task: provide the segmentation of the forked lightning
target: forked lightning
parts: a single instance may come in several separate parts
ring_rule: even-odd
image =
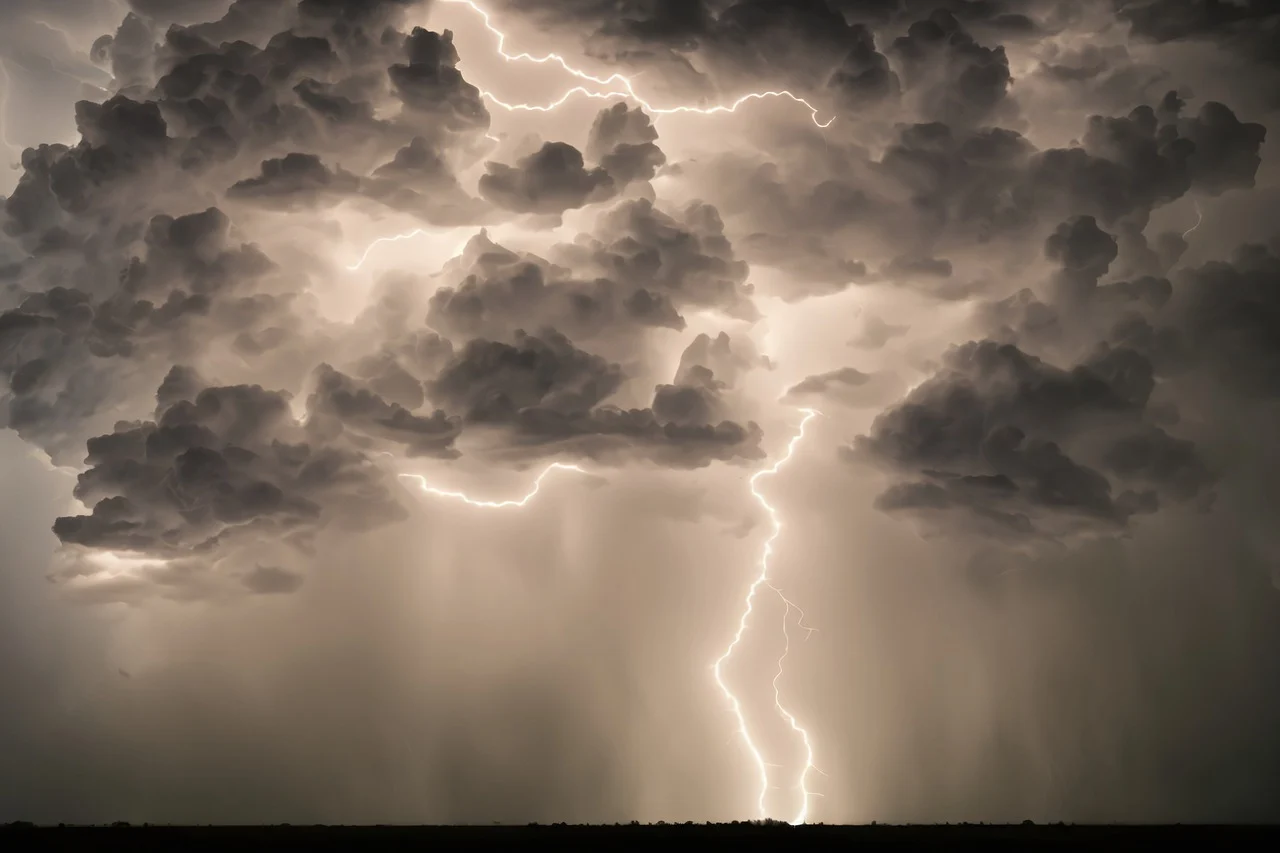
[[[760,818],[767,817],[766,799],[770,783],[767,763],[748,730],[740,701],[723,679],[722,668],[741,643],[753,611],[757,592],[764,585],[779,595],[786,607],[782,625],[785,644],[773,682],[776,711],[801,738],[805,749],[805,764],[796,783],[802,799],[793,824],[806,822],[812,793],[807,788],[808,775],[815,770],[813,746],[808,732],[782,703],[779,683],[791,644],[787,623],[793,609],[800,614],[800,626],[811,632],[815,630],[803,624],[803,612],[769,582],[769,568],[774,546],[784,527],[778,511],[757,488],[761,478],[774,475],[791,459],[804,436],[807,424],[820,413],[812,409],[803,409],[804,416],[784,455],[768,468],[757,472],[749,479],[752,495],[768,514],[773,530],[763,546],[758,572],[748,590],[736,632],[725,651],[712,665],[715,681],[730,704],[738,724],[738,731],[760,773],[760,792],[756,802]],[[594,76],[573,66],[558,54],[507,53],[506,34],[495,26],[489,13],[471,0],[442,0],[442,2],[466,5],[483,19],[485,28],[497,38],[496,53],[508,62],[524,61],[539,64],[553,64],[579,80],[612,89],[600,92],[577,85],[547,104],[507,103],[485,89],[480,94],[498,107],[511,111],[551,112],[577,95],[591,99],[629,98],[654,115],[685,113],[708,115],[734,112],[747,102],[769,98],[786,98],[806,107],[815,126],[829,128],[835,117],[821,123],[818,109],[804,98],[785,90],[748,93],[730,103],[708,107],[685,105],[657,107],[640,96],[627,76],[615,73],[605,77]],[[574,465],[553,463],[538,476],[528,494],[518,500],[480,501],[460,492],[442,490],[429,485],[425,478],[416,474],[400,474],[404,478],[417,480],[423,492],[483,508],[523,507],[538,494],[543,480],[555,470],[586,471]],[[382,243],[409,239],[425,234],[421,229],[404,234],[380,238],[369,245],[358,262],[347,269],[358,271],[372,250]]]
[[[821,413],[811,409],[803,409],[804,417],[795,435],[788,444],[786,452],[771,466],[755,473],[749,480],[751,493],[769,516],[772,526],[771,534],[764,544],[758,566],[759,570],[748,590],[736,632],[726,650],[714,663],[713,671],[716,682],[729,702],[738,723],[738,730],[759,771],[762,783],[756,805],[760,818],[767,817],[766,798],[770,785],[767,763],[748,731],[740,701],[724,681],[721,667],[732,655],[742,640],[754,609],[755,596],[762,585],[778,591],[769,584],[769,566],[775,542],[782,533],[783,523],[777,510],[759,490],[758,483],[762,478],[774,475],[790,460],[804,437],[806,424]],[[807,777],[814,768],[812,746],[808,733],[782,704],[778,682],[791,644],[785,623],[795,605],[778,592],[787,607],[782,623],[786,645],[773,681],[776,710],[802,738],[806,751],[806,762],[798,781],[802,801],[797,815],[791,822],[798,825],[807,819],[809,798],[813,795],[807,789]]]
[[[619,86],[612,91],[595,92],[579,85],[567,91],[559,98],[547,104],[537,105],[522,103],[514,104],[505,102],[483,89],[480,94],[499,107],[511,111],[527,111],[548,112],[562,105],[575,95],[593,99],[628,98],[652,113],[658,115],[688,113],[707,115],[736,112],[739,107],[750,101],[771,98],[785,98],[802,105],[810,111],[811,119],[816,126],[826,129],[834,120],[834,116],[824,123],[818,120],[819,110],[805,99],[785,90],[748,93],[730,103],[708,107],[685,105],[666,107],[655,106],[637,94],[631,80],[625,75],[614,73],[607,77],[597,77],[572,66],[561,55],[551,53],[539,56],[527,53],[511,54],[505,50],[506,35],[494,25],[489,14],[472,0],[442,0],[442,2],[465,5],[482,17],[485,27],[497,38],[497,52],[506,61],[524,61],[540,64],[555,64],[577,79],[603,86]]]
[[[443,490],[430,486],[424,476],[417,474],[399,474],[401,478],[417,480],[422,491],[435,496],[458,500],[471,506],[492,509],[515,507],[524,507],[539,493],[543,480],[551,473],[558,470],[572,471],[581,474],[588,473],[577,465],[561,463],[552,463],[536,478],[530,491],[522,498],[518,500],[490,501],[476,500],[461,492]]]

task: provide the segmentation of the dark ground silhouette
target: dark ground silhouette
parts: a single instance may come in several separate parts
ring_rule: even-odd
[[[1223,845],[1238,849],[1275,849],[1280,836],[1280,826],[1090,826],[1055,824],[988,825],[970,824],[894,826],[888,825],[844,826],[816,825],[793,827],[779,823],[744,822],[727,824],[680,824],[585,826],[564,825],[428,827],[372,826],[337,826],[191,827],[136,825],[38,827],[23,823],[0,826],[0,844],[7,849],[33,849],[36,844],[57,844],[63,847],[103,849],[162,849],[171,850],[255,848],[277,850],[426,848],[430,846],[510,848],[520,844],[559,845],[686,842],[733,845],[734,851],[746,848],[784,850],[801,843],[805,848],[910,849],[1130,849],[1150,845],[1190,844],[1195,849]]]

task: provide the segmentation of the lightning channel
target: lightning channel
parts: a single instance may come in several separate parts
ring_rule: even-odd
[[[582,86],[575,86],[551,103],[539,105],[507,103],[484,89],[479,93],[497,106],[509,111],[549,112],[559,107],[575,96],[604,100],[620,97],[632,100],[652,114],[661,115],[684,113],[707,115],[736,112],[740,106],[752,101],[770,98],[785,98],[802,105],[809,110],[812,122],[819,128],[827,128],[835,121],[834,116],[823,122],[819,121],[819,110],[805,99],[787,90],[777,90],[749,93],[728,104],[700,107],[685,105],[662,107],[653,105],[636,92],[631,79],[619,73],[603,77],[592,75],[573,66],[558,54],[534,55],[526,52],[515,54],[506,52],[506,34],[495,26],[489,13],[472,0],[442,0],[446,3],[465,5],[480,16],[486,29],[497,38],[497,54],[508,62],[523,61],[539,64],[554,64],[577,79],[603,86],[617,86],[615,90],[607,92],[594,92]]]
[[[381,244],[398,242],[428,235],[430,232],[424,229],[416,229],[412,231],[397,235],[377,238],[366,247],[359,261],[346,267],[348,271],[358,271],[363,265],[373,251]]]
[[[1200,227],[1203,218],[1201,209],[1199,208],[1198,201],[1193,201],[1194,208],[1197,214],[1197,220],[1193,226],[1185,231],[1181,235],[1184,240],[1192,233]]]
[[[426,229],[419,228],[409,232],[376,238],[367,246],[357,262],[346,266],[347,271],[355,272],[360,270],[373,252],[382,244],[400,242],[426,236],[431,236],[441,229],[434,231]],[[454,256],[463,251],[470,240],[469,236],[459,244],[453,251]]]
[[[631,78],[619,73],[603,77],[596,76],[575,67],[559,54],[534,55],[526,52],[510,54],[506,49],[507,35],[494,24],[490,13],[471,0],[440,0],[444,3],[467,6],[481,18],[485,27],[496,39],[496,52],[507,62],[526,62],[555,65],[577,79],[605,87],[618,87],[606,92],[593,91],[583,86],[575,86],[548,104],[509,103],[487,90],[481,90],[480,95],[504,110],[515,112],[551,112],[578,95],[591,100],[630,99],[654,115],[686,113],[709,115],[735,112],[747,102],[772,98],[788,99],[809,109],[812,122],[819,128],[829,128],[835,119],[834,115],[823,123],[818,117],[821,112],[807,100],[787,90],[776,90],[748,93],[729,103],[703,107],[680,105],[665,107],[655,106],[636,92]],[[406,233],[378,238],[368,245],[358,262],[345,266],[352,273],[360,270],[372,252],[381,244],[412,239],[429,234],[423,228]],[[487,133],[485,138],[495,143],[501,140]]]
[[[782,533],[783,523],[778,511],[757,487],[761,479],[775,475],[792,457],[805,435],[806,426],[819,412],[813,409],[801,409],[804,417],[782,456],[769,467],[756,472],[749,480],[750,491],[769,516],[773,530],[762,548],[756,576],[748,589],[735,634],[728,646],[712,666],[715,681],[730,705],[738,725],[738,732],[754,761],[760,776],[760,791],[756,802],[759,818],[767,817],[766,798],[770,787],[768,765],[749,732],[740,701],[723,679],[722,667],[741,643],[754,609],[756,595],[763,585],[777,591],[769,582],[769,569],[775,543]],[[807,818],[810,793],[807,789],[807,777],[813,767],[813,750],[808,733],[782,704],[778,683],[790,645],[785,623],[793,604],[778,592],[788,607],[783,622],[786,647],[779,661],[779,670],[773,681],[776,708],[793,729],[801,735],[807,751],[806,763],[798,782],[802,797],[801,809],[793,823],[801,823]]]
[[[555,471],[570,471],[582,474],[589,473],[584,469],[575,465],[563,463],[552,463],[545,468],[534,481],[530,491],[522,498],[515,500],[491,501],[477,500],[462,492],[443,490],[430,485],[424,476],[418,474],[402,473],[398,476],[402,478],[416,480],[423,492],[436,496],[460,501],[471,506],[489,509],[517,508],[526,506],[539,492],[544,479]]]
[[[782,627],[784,639],[784,649],[778,660],[776,672],[772,684],[774,690],[775,708],[781,717],[785,719],[793,731],[799,735],[805,748],[806,762],[796,783],[801,795],[801,805],[795,818],[791,821],[792,825],[800,825],[806,822],[810,797],[814,795],[807,790],[807,779],[810,772],[816,769],[814,765],[814,750],[808,732],[798,722],[795,716],[783,705],[779,682],[783,675],[785,661],[790,652],[791,644],[790,633],[787,626],[793,609],[800,613],[798,625],[808,631],[807,638],[815,629],[804,625],[803,611],[775,587],[771,587],[784,603],[786,608],[783,616]]]
[[[756,487],[762,478],[776,474],[788,462],[803,439],[808,422],[821,413],[811,409],[801,409],[804,416],[784,455],[768,468],[754,473],[749,482],[752,495],[768,514],[773,531],[764,544],[759,563],[759,571],[748,590],[734,637],[712,668],[717,685],[730,704],[738,725],[738,731],[760,774],[760,791],[756,804],[761,819],[767,816],[766,797],[770,788],[769,765],[750,735],[739,699],[723,679],[722,668],[741,643],[753,614],[756,596],[761,586],[767,586],[780,597],[786,608],[782,624],[785,644],[773,682],[776,711],[803,740],[807,759],[797,782],[802,801],[793,825],[807,820],[810,798],[817,795],[807,789],[808,775],[815,770],[813,745],[808,732],[782,702],[780,682],[790,650],[789,620],[793,609],[799,614],[799,626],[811,634],[814,629],[804,624],[803,611],[768,582],[770,558],[783,527],[780,513]],[[496,38],[496,51],[505,61],[555,65],[576,79],[604,87],[612,87],[612,91],[598,92],[581,85],[572,87],[555,100],[545,104],[510,103],[483,89],[480,96],[506,111],[552,112],[576,96],[597,100],[628,98],[655,116],[682,113],[705,115],[733,113],[748,102],[773,98],[788,99],[807,108],[814,126],[827,129],[836,117],[820,122],[818,109],[807,100],[785,89],[744,94],[730,103],[704,107],[685,105],[659,107],[637,94],[631,79],[617,72],[603,78],[578,69],[559,54],[509,53],[506,49],[507,35],[494,24],[491,15],[472,0],[441,0],[445,3],[465,5],[482,18],[485,28]],[[402,478],[416,480],[423,492],[479,507],[493,509],[525,506],[538,494],[544,479],[555,470],[585,471],[577,466],[554,462],[538,476],[528,494],[519,500],[479,501],[462,492],[444,490],[431,486],[423,475],[399,474]],[[369,245],[358,262],[347,267],[351,272],[360,269],[379,244],[412,239],[427,233],[419,228],[413,232],[380,238]]]

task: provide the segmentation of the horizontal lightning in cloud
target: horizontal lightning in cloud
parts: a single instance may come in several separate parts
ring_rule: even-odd
[[[542,112],[553,111],[577,95],[596,100],[623,98],[631,99],[652,114],[661,115],[684,113],[707,115],[736,112],[739,107],[751,101],[774,98],[788,99],[802,105],[809,110],[813,123],[820,128],[827,128],[835,121],[834,116],[825,122],[818,121],[819,110],[805,99],[787,90],[775,90],[745,94],[728,104],[700,107],[689,105],[658,107],[641,97],[635,90],[631,79],[617,72],[604,78],[592,75],[573,66],[558,54],[535,55],[528,53],[511,54],[505,50],[506,34],[494,25],[489,13],[471,0],[442,0],[442,2],[465,5],[481,17],[485,27],[497,38],[497,54],[508,62],[525,61],[540,64],[555,64],[575,78],[607,87],[618,86],[614,90],[603,92],[592,91],[582,86],[573,87],[556,100],[546,104],[508,103],[487,90],[481,90],[481,96],[507,111]],[[357,262],[346,266],[347,270],[353,272],[360,270],[372,252],[382,244],[407,240],[427,235],[429,231],[421,228],[407,233],[377,238],[368,245]],[[501,140],[487,133],[485,139],[497,143]]]
[[[553,472],[561,470],[585,474],[589,472],[578,466],[562,463],[552,463],[536,478],[530,491],[523,498],[516,500],[492,501],[477,500],[462,492],[443,490],[431,486],[423,475],[402,473],[401,478],[417,480],[422,491],[435,496],[457,500],[471,506],[490,509],[513,508],[524,507],[539,493],[543,480]]]
[[[814,123],[821,128],[828,128],[835,119],[829,119],[825,124],[817,121],[818,111],[804,99],[784,90],[749,93],[728,105],[718,105],[706,108],[687,106],[680,106],[665,108],[655,108],[630,91],[601,93],[593,92],[582,87],[574,87],[557,100],[547,105],[513,104],[502,101],[486,91],[481,93],[495,104],[510,111],[522,111],[549,112],[561,106],[577,94],[590,99],[606,100],[617,97],[625,97],[633,99],[650,112],[656,114],[694,113],[704,115],[736,112],[739,106],[753,100],[777,97],[788,98],[804,105],[811,110]]]
[[[436,231],[419,228],[412,231],[400,234],[376,238],[365,249],[357,262],[346,266],[347,270],[353,272],[359,271],[363,266],[375,249],[384,244],[400,242],[417,238],[436,235]],[[459,244],[452,254],[455,256],[463,250],[469,241],[470,236]]]
[[[555,64],[575,78],[602,86],[617,86],[621,88],[606,92],[594,92],[581,86],[574,87],[552,102],[540,105],[507,103],[484,89],[480,94],[496,105],[509,111],[550,112],[578,95],[591,99],[629,98],[654,115],[689,113],[705,115],[736,112],[739,107],[751,101],[772,98],[786,98],[809,109],[812,122],[820,128],[827,128],[835,121],[834,116],[824,123],[818,120],[819,110],[804,98],[784,89],[745,94],[729,104],[701,107],[686,105],[670,107],[658,107],[645,100],[635,91],[632,80],[618,72],[605,77],[597,77],[570,65],[562,56],[552,53],[538,56],[528,53],[511,54],[505,50],[506,34],[493,25],[490,14],[471,0],[442,0],[447,3],[459,3],[467,6],[481,16],[485,26],[497,39],[497,52],[506,62],[523,61],[539,64]]]
[[[758,483],[763,478],[775,475],[792,457],[804,437],[807,424],[820,413],[813,409],[803,409],[804,417],[795,435],[788,444],[786,451],[773,465],[752,475],[749,484],[752,495],[765,510],[771,521],[773,531],[763,546],[756,576],[749,588],[733,639],[712,667],[716,683],[730,704],[738,724],[738,731],[754,761],[760,774],[761,785],[756,809],[761,818],[767,817],[766,797],[770,787],[768,765],[748,730],[740,701],[723,679],[722,668],[740,644],[747,629],[754,607],[755,597],[761,586],[769,586],[769,566],[775,543],[782,533],[783,523],[779,512],[758,489]],[[801,809],[793,823],[802,823],[807,817],[810,794],[807,789],[807,777],[813,767],[813,751],[808,733],[781,703],[778,681],[789,646],[789,635],[787,647],[779,661],[779,671],[773,680],[776,708],[803,740],[807,751],[806,763],[798,782],[802,797]],[[784,635],[786,631],[786,619],[793,604],[778,592],[788,607],[784,620]]]
[[[422,229],[416,229],[410,232],[391,236],[377,238],[365,249],[360,259],[354,264],[346,266],[349,271],[358,271],[363,265],[373,251],[379,246],[385,243],[393,243],[429,235],[429,231]]]

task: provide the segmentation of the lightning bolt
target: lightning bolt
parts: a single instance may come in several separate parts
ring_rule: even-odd
[[[768,586],[782,598],[787,607],[783,623],[786,646],[778,664],[778,670],[773,680],[776,710],[802,738],[806,749],[806,763],[798,781],[803,801],[793,824],[803,823],[807,819],[809,798],[813,795],[807,790],[807,776],[814,768],[812,743],[807,732],[781,702],[779,682],[790,646],[790,639],[786,626],[793,604],[769,583],[769,566],[775,543],[782,533],[783,525],[779,512],[757,488],[761,478],[775,475],[792,457],[804,437],[807,423],[821,413],[812,409],[803,409],[804,417],[784,454],[771,466],[752,475],[749,482],[751,494],[768,514],[772,524],[772,533],[763,545],[757,574],[748,590],[736,632],[728,646],[712,667],[716,683],[730,704],[738,724],[738,732],[757,766],[762,781],[756,808],[761,818],[768,817],[765,801],[769,787],[768,765],[749,733],[739,700],[723,679],[722,666],[732,655],[742,640],[753,612],[756,594],[762,586]]]
[[[744,94],[731,103],[704,107],[685,105],[662,107],[653,105],[637,93],[630,78],[617,72],[601,78],[570,65],[560,54],[535,55],[528,53],[509,54],[505,48],[507,35],[493,24],[491,15],[472,0],[441,0],[445,3],[465,5],[480,16],[486,29],[495,36],[497,53],[507,62],[525,61],[537,64],[555,64],[575,78],[602,86],[617,86],[621,88],[606,92],[594,92],[582,86],[573,87],[553,102],[540,105],[505,102],[487,90],[480,90],[481,96],[507,111],[551,112],[564,104],[576,95],[595,100],[606,100],[619,97],[631,99],[653,115],[688,113],[707,115],[736,112],[740,106],[752,101],[773,98],[785,98],[804,106],[809,110],[811,119],[817,127],[825,129],[835,121],[834,115],[825,122],[818,120],[819,110],[805,99],[787,90],[774,90]],[[347,271],[356,272],[361,268],[373,250],[382,243],[397,242],[426,235],[427,231],[418,229],[411,232],[375,239],[364,251],[359,261],[346,267]],[[486,139],[497,143],[501,140],[486,133]]]
[[[801,738],[805,748],[805,764],[796,783],[801,795],[801,806],[792,824],[803,824],[808,816],[810,798],[817,795],[806,788],[809,773],[815,771],[813,746],[809,734],[782,702],[780,682],[790,650],[789,620],[793,609],[799,614],[799,625],[811,634],[814,629],[804,624],[804,612],[768,581],[769,565],[774,546],[784,527],[778,511],[756,487],[762,478],[774,475],[791,459],[804,436],[807,423],[821,413],[811,409],[802,409],[804,416],[784,455],[768,468],[757,472],[749,480],[751,493],[770,517],[773,531],[763,545],[758,573],[749,588],[733,639],[712,667],[716,683],[729,702],[738,724],[738,731],[759,770],[761,785],[756,807],[762,818],[767,816],[765,800],[770,787],[768,764],[749,733],[740,701],[723,679],[722,667],[740,645],[754,610],[756,594],[763,585],[779,595],[786,608],[783,619],[784,648],[772,681],[776,711]],[[805,99],[785,89],[745,94],[730,103],[706,107],[686,105],[659,108],[636,93],[632,80],[618,72],[602,78],[576,68],[558,54],[509,53],[505,50],[507,35],[495,26],[489,13],[471,0],[442,0],[446,3],[463,4],[480,16],[486,29],[495,36],[497,53],[507,62],[523,61],[541,65],[554,64],[576,79],[615,89],[601,93],[582,86],[575,86],[548,104],[507,103],[485,89],[480,91],[481,96],[507,111],[551,112],[576,96],[602,100],[622,97],[633,101],[655,116],[682,113],[709,115],[734,112],[747,102],[772,98],[786,98],[809,109],[811,121],[819,128],[828,128],[836,117],[820,122],[818,109]],[[399,474],[403,478],[416,480],[423,492],[483,508],[494,509],[525,506],[539,493],[543,480],[555,470],[585,471],[577,466],[554,462],[537,477],[530,491],[520,500],[488,501],[475,500],[465,493],[434,488],[419,474]],[[427,232],[420,229],[408,233],[380,238],[369,245],[358,262],[347,267],[349,271],[359,270],[377,245],[420,237]]]
[[[576,95],[592,99],[606,100],[617,97],[629,98],[652,114],[659,115],[682,113],[694,113],[704,115],[736,112],[738,108],[747,102],[769,98],[786,98],[809,109],[812,122],[819,128],[827,128],[835,121],[834,116],[823,123],[818,120],[819,110],[805,99],[785,89],[745,94],[729,104],[701,107],[683,105],[671,107],[656,107],[638,94],[629,78],[619,73],[612,74],[607,77],[597,77],[570,65],[562,56],[552,53],[539,56],[527,53],[512,54],[505,51],[506,35],[493,24],[490,14],[471,0],[442,0],[447,3],[462,4],[470,8],[482,18],[485,28],[497,38],[497,53],[507,62],[524,61],[540,64],[556,64],[575,78],[602,86],[617,86],[621,88],[606,92],[594,92],[582,86],[577,86],[564,93],[559,99],[545,105],[515,104],[504,102],[488,91],[482,89],[480,94],[496,105],[509,111],[551,112]]]
[[[1202,224],[1202,213],[1198,205],[1198,201],[1193,201],[1194,208],[1197,214],[1197,220],[1192,227],[1185,231],[1181,235],[1184,240]]]
[[[415,229],[414,231],[387,237],[381,237],[376,239],[366,248],[361,257],[355,264],[345,267],[350,271],[358,271],[363,265],[373,251],[381,244],[398,242],[422,236],[426,236],[432,232],[423,229]]]
[[[477,500],[461,492],[443,490],[430,486],[423,475],[402,473],[401,478],[417,480],[422,491],[435,496],[457,500],[471,506],[489,509],[499,509],[525,506],[539,493],[543,480],[554,471],[564,470],[586,475],[587,471],[576,465],[561,463],[552,463],[545,468],[535,480],[531,489],[524,497],[518,500],[490,501]]]
[[[761,819],[767,816],[765,801],[770,784],[767,763],[750,735],[740,701],[723,679],[722,668],[742,641],[754,609],[756,593],[765,586],[778,595],[786,607],[783,619],[784,650],[778,661],[772,684],[776,711],[801,738],[805,749],[805,763],[796,784],[802,796],[799,811],[791,823],[797,825],[807,821],[810,797],[819,796],[807,789],[809,773],[816,771],[812,741],[807,731],[782,702],[780,680],[784,673],[785,661],[790,652],[791,640],[788,625],[793,610],[799,614],[798,625],[810,634],[816,629],[805,625],[803,611],[776,587],[769,583],[769,567],[775,543],[782,533],[783,523],[778,511],[758,488],[760,479],[777,474],[792,457],[804,437],[807,424],[820,413],[812,409],[802,409],[804,417],[782,456],[771,466],[752,475],[749,482],[752,495],[770,517],[773,530],[763,546],[757,575],[749,588],[733,639],[713,666],[713,673],[718,686],[730,704],[738,723],[738,732],[751,754],[760,774],[761,784],[757,807]],[[570,471],[581,474],[589,473],[578,465],[553,462],[542,471],[522,498],[498,501],[478,500],[463,492],[446,490],[431,486],[425,476],[403,472],[399,477],[416,481],[424,493],[459,501],[471,506],[488,509],[523,508],[539,494],[543,481],[555,471]]]
[[[784,663],[790,652],[790,633],[787,626],[791,611],[795,610],[799,615],[798,625],[808,632],[806,638],[818,629],[804,625],[804,614],[802,609],[788,598],[777,587],[769,586],[784,603],[786,608],[783,618],[782,625],[784,640],[784,649],[778,661],[777,668],[772,684],[774,689],[775,707],[781,717],[785,719],[794,732],[801,737],[806,752],[806,762],[797,783],[802,796],[800,809],[796,817],[790,822],[795,826],[807,822],[809,797],[821,795],[808,791],[807,780],[809,773],[818,769],[814,766],[814,751],[808,732],[800,725],[795,717],[782,703],[779,681],[784,673]]]
[[[380,237],[372,241],[365,249],[357,263],[345,266],[348,271],[353,272],[360,270],[373,251],[382,244],[399,242],[433,235],[435,231],[419,228],[412,231],[396,235]],[[470,240],[469,236],[459,244],[453,251],[454,256],[463,251]]]

